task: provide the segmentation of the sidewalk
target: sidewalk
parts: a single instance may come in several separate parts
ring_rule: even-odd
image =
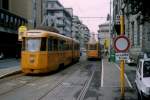
[[[108,62],[108,59],[103,59],[102,64],[102,76],[101,74],[102,78],[101,76],[102,83],[101,81],[100,95],[101,93],[100,99],[103,100],[119,100],[121,99],[120,82],[120,70],[118,65],[112,62]],[[130,81],[128,79],[127,75],[125,75],[125,99],[123,100],[137,100],[137,96],[135,90],[130,83]]]
[[[21,72],[20,65],[18,60],[11,59],[8,59],[4,60],[0,60],[0,79],[4,78],[11,75],[16,74]]]
[[[0,79],[1,79],[8,76],[15,74],[22,72],[21,71],[19,66],[14,66],[16,67],[8,68],[0,69]]]

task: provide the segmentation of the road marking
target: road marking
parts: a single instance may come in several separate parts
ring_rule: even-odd
[[[104,77],[103,64],[103,59],[102,61],[102,67],[101,71],[102,69],[101,74],[101,87],[103,87],[103,86],[104,81],[103,83],[104,79],[103,81]]]
[[[131,83],[128,78],[125,72],[124,75],[131,89],[132,88],[134,87],[132,86]],[[118,68],[120,70],[121,70],[119,66],[115,63],[117,69]]]

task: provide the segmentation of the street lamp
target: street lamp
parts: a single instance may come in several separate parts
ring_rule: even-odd
[[[109,25],[109,37],[110,39],[109,42],[110,40],[109,45],[109,59],[111,55],[111,0],[110,1],[110,12]]]
[[[36,26],[36,0],[32,0],[32,22],[34,29]]]

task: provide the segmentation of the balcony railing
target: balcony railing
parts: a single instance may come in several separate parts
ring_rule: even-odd
[[[26,19],[11,13],[6,10],[2,9],[0,9],[0,27],[9,28],[7,29],[17,30],[19,26],[27,24],[27,20]]]

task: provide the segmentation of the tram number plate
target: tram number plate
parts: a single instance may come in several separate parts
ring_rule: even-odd
[[[129,58],[129,54],[127,53],[117,53],[115,54],[116,56],[116,60],[128,60]]]

